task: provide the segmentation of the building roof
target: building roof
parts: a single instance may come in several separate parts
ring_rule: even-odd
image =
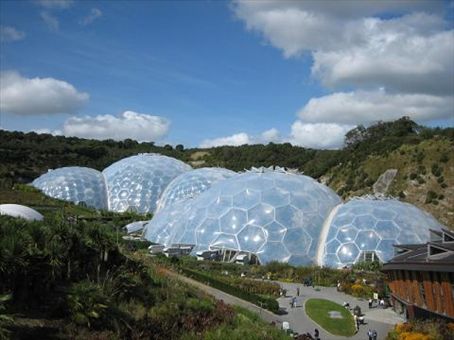
[[[399,250],[396,256],[383,266],[383,271],[400,269],[427,271],[433,271],[454,272],[454,232],[453,232],[444,228],[438,233],[441,239],[428,242],[424,244],[394,245]]]

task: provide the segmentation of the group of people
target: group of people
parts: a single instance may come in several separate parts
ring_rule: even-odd
[[[377,300],[377,307],[384,308],[382,309],[386,308],[386,304],[384,299],[382,298],[379,300]],[[374,300],[370,299],[368,301],[369,308],[370,310],[373,306],[373,304]]]

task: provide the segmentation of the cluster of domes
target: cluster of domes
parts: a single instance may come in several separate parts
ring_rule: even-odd
[[[101,172],[93,169],[82,167],[65,167],[49,171],[33,181],[32,185],[47,195],[51,197],[89,206],[98,209],[106,209],[117,212],[134,211],[140,213],[147,213],[155,211],[158,199],[165,188],[173,179],[184,172],[191,170],[191,166],[173,158],[157,154],[141,154],[134,156],[128,157],[112,164]]]
[[[84,202],[89,206],[121,212],[131,210],[142,213],[155,212],[153,219],[145,226],[143,236],[150,241],[168,246],[175,244],[195,244],[194,251],[222,249],[252,253],[264,264],[273,261],[287,262],[297,265],[315,264],[333,267],[342,267],[356,262],[372,254],[384,262],[393,256],[393,244],[425,242],[429,240],[429,228],[436,229],[442,227],[433,217],[412,205],[393,199],[364,198],[351,200],[343,205],[339,196],[326,186],[307,176],[279,168],[256,168],[239,174],[222,168],[205,168],[192,170],[190,166],[173,158],[154,154],[141,154],[118,161],[101,172],[92,169],[72,167],[51,171],[32,183],[50,196],[77,202]]]
[[[43,220],[43,216],[40,213],[33,209],[29,207],[23,205],[13,204],[0,204],[0,215],[4,215],[24,219],[28,221],[39,221]]]

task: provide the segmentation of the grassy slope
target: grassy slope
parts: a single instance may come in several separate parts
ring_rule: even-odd
[[[368,179],[375,181],[385,170],[394,168],[399,170],[388,191],[392,195],[398,197],[401,191],[405,194],[403,200],[413,204],[431,213],[441,222],[449,227],[454,228],[454,147],[452,142],[444,138],[426,140],[416,145],[404,145],[385,156],[370,156],[357,168],[358,173],[365,173]],[[350,174],[347,163],[330,169],[326,177],[330,178],[329,185],[336,191],[344,186]],[[346,193],[345,198],[372,192],[372,187],[364,182],[359,184],[360,188]],[[442,175],[447,188],[443,188],[431,170],[433,163],[437,163],[442,170]],[[437,199],[437,204],[431,203],[425,203],[428,191],[432,191],[440,195],[444,195],[444,199]],[[419,183],[417,179],[409,178],[412,173],[423,179],[425,183]],[[447,155],[448,160],[444,162],[440,161],[443,155]]]
[[[331,334],[345,336],[352,336],[355,332],[354,320],[350,312],[343,307],[333,302],[322,299],[309,299],[305,304],[306,313],[307,313],[309,317]],[[330,317],[328,313],[332,311],[336,311],[340,312],[343,318],[341,319],[334,319]]]

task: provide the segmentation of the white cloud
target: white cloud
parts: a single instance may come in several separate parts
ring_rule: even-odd
[[[267,144],[271,142],[281,142],[281,137],[279,132],[276,128],[272,128],[263,132],[257,136],[252,136],[244,132],[237,133],[230,136],[204,140],[200,145],[201,148],[207,148],[226,145],[231,146],[238,146],[246,144]]]
[[[247,133],[242,132],[230,136],[217,138],[213,139],[207,139],[203,141],[200,145],[201,148],[208,148],[212,147],[228,145],[233,146],[238,146],[246,144],[250,144],[250,139]]]
[[[37,4],[47,9],[66,9],[70,7],[74,4],[74,0],[37,0],[36,3]]]
[[[129,138],[140,141],[155,141],[160,139],[166,135],[169,129],[170,122],[163,117],[129,111],[127,111],[117,116],[109,115],[105,115],[78,117],[70,117],[63,125],[62,133],[67,136],[75,136],[83,138],[123,140]]]
[[[454,115],[454,96],[438,96],[422,94],[388,94],[382,89],[375,91],[365,91],[341,92],[335,93],[317,98],[312,98],[298,113],[299,118],[305,122],[316,122],[348,124],[370,123],[379,120],[395,120],[405,115],[419,122],[427,121],[433,119],[448,118]]]
[[[62,135],[63,135],[62,131],[60,130],[53,130],[45,128],[41,128],[32,130],[34,132],[38,134],[50,134],[55,136]]]
[[[334,149],[342,147],[344,140],[344,135],[354,127],[350,125],[346,125],[330,123],[304,123],[300,121],[295,121],[291,127],[291,133],[289,141],[292,145],[297,145],[309,148],[324,149]]]
[[[443,2],[425,1],[292,1],[237,1],[234,9],[237,16],[245,22],[248,29],[260,32],[271,45],[282,50],[286,57],[296,57],[306,52],[311,54],[314,60],[312,71],[313,75],[321,80],[324,85],[333,87],[348,86],[384,86],[390,91],[394,91],[442,94],[452,93],[454,89],[452,80],[454,76],[454,32],[442,17]],[[385,19],[378,17],[382,14],[393,13],[399,15]]]
[[[10,42],[17,41],[21,40],[25,38],[25,33],[21,31],[19,31],[15,28],[10,26],[0,26],[0,41],[3,42]]]
[[[48,12],[44,11],[40,13],[40,15],[41,17],[46,24],[50,30],[55,32],[59,30],[59,22],[57,18]]]
[[[263,132],[260,137],[260,142],[264,144],[266,144],[270,142],[278,142],[280,139],[280,135],[279,131],[275,128],[273,128]]]
[[[86,26],[94,22],[95,20],[103,15],[102,11],[97,8],[92,8],[87,16],[81,19],[79,22],[81,25]]]
[[[42,114],[69,113],[74,113],[88,101],[89,97],[87,93],[80,92],[72,85],[64,81],[51,78],[26,78],[14,71],[9,71],[0,73],[0,111],[5,112],[23,115]]]

